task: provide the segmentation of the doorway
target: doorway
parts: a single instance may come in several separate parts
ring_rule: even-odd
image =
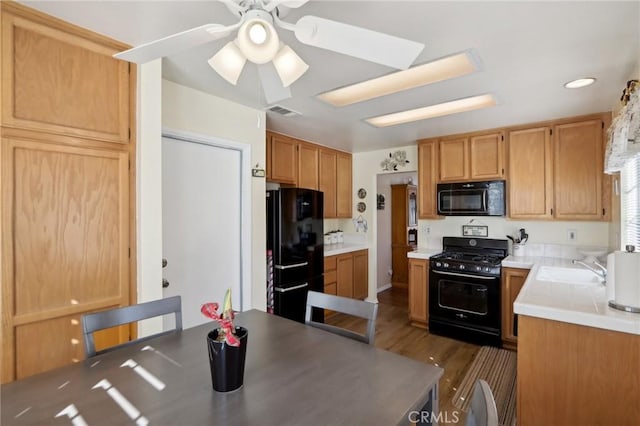
[[[206,302],[222,303],[226,289],[231,287],[234,310],[241,311],[250,289],[250,263],[248,258],[250,237],[249,216],[250,209],[249,182],[244,172],[249,154],[246,146],[213,139],[165,133],[162,139],[162,234],[163,258],[168,261],[162,275],[168,284],[163,290],[163,298],[181,294],[182,302],[183,328],[188,328],[210,321],[200,313],[200,306]],[[165,318],[164,329],[171,327],[172,318]]]

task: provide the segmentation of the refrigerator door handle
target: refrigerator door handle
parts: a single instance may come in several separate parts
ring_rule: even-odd
[[[308,262],[304,262],[302,263],[287,265],[275,265],[274,268],[277,269],[282,270],[300,267],[309,265],[308,264]]]
[[[302,284],[297,286],[287,288],[275,287],[274,286],[274,290],[281,293],[285,293],[291,291],[303,288],[308,286],[308,282],[306,282]]]

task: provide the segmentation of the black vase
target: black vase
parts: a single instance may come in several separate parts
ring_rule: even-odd
[[[222,392],[227,392],[235,390],[242,386],[244,373],[248,332],[247,328],[241,327],[235,327],[235,334],[240,341],[240,346],[236,347],[230,345],[222,341],[216,341],[220,329],[216,329],[208,333],[207,337],[210,365],[212,384],[215,391]]]

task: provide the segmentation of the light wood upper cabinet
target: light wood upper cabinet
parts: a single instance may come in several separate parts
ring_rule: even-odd
[[[428,260],[408,258],[409,278],[409,288],[408,292],[409,308],[409,318],[412,325],[422,328],[428,328],[428,298],[429,294],[428,287],[428,275],[429,271]]]
[[[319,190],[319,150],[317,146],[312,144],[302,142],[298,144],[298,173],[297,186],[300,188]]]
[[[430,140],[423,140],[418,142],[418,189],[420,193],[418,197],[419,209],[419,218],[423,219],[442,218],[437,215],[437,205],[436,192],[438,176],[438,141],[434,139]]]
[[[111,56],[128,46],[94,35],[91,39],[75,33],[83,31],[59,22],[45,22],[41,19],[27,19],[37,15],[7,2],[2,2],[2,126],[124,144],[129,143],[130,87],[129,63],[115,59]]]
[[[324,218],[331,218],[336,217],[336,203],[337,161],[336,151],[324,149],[320,149],[319,154],[319,190],[324,193]]]
[[[271,162],[269,166],[271,179],[278,182],[291,184],[295,185],[297,183],[298,171],[298,141],[289,137],[277,134],[270,134],[270,146],[271,154],[270,158]]]
[[[603,220],[608,220],[609,216],[607,211],[610,203],[610,180],[603,175],[603,117],[572,122],[565,120],[556,124],[509,131],[508,150],[509,174],[508,184],[509,192],[509,214],[511,218],[526,219]]]
[[[554,201],[555,209],[554,216],[561,219],[598,220],[604,215],[602,201],[603,150],[602,141],[603,124],[601,120],[591,120],[574,123],[563,124],[554,126],[554,166],[555,192]]]
[[[508,183],[509,199],[509,210],[511,218],[526,219],[548,219],[552,217],[553,195],[552,152],[550,128],[546,126],[528,129],[511,131],[508,138],[508,151],[509,173]]]
[[[515,348],[517,340],[517,328],[516,316],[513,309],[513,305],[528,276],[529,270],[516,268],[503,268],[502,273],[502,339],[505,347]]]
[[[491,180],[504,178],[504,136],[502,132],[485,134],[472,134],[455,138],[440,139],[439,144],[439,182],[458,182],[470,180]]]
[[[439,182],[458,182],[470,179],[469,164],[469,159],[468,138],[463,138],[439,140]]]
[[[337,156],[336,194],[336,217],[343,218],[352,218],[352,155],[338,151]]]
[[[502,132],[483,135],[473,136],[469,137],[470,177],[472,180],[482,180],[503,179],[505,174],[504,165],[504,136]]]

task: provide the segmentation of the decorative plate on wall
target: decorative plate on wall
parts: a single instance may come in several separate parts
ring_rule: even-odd
[[[366,197],[367,193],[367,192],[364,188],[360,188],[358,191],[358,196],[360,199],[364,199]]]
[[[366,208],[366,204],[364,202],[360,202],[357,204],[357,208],[358,212],[362,213],[365,212]]]

